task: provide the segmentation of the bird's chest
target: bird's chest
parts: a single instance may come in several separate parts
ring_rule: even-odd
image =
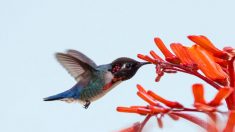
[[[84,101],[88,100],[90,101],[94,101],[102,97],[109,91],[119,83],[117,83],[113,84],[112,81],[113,77],[111,73],[107,72],[104,74],[98,76],[100,77],[93,78],[88,84],[82,91],[80,97],[80,99]]]

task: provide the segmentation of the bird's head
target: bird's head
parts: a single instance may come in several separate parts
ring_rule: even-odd
[[[139,62],[133,59],[125,57],[120,57],[122,58],[119,58],[115,60],[111,63],[111,67],[110,71],[113,75],[115,79],[123,81],[130,79],[134,76],[140,67],[146,64],[151,64],[148,62]]]

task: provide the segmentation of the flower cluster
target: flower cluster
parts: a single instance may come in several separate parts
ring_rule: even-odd
[[[187,37],[195,43],[192,47],[187,47],[179,43],[175,43],[169,44],[174,54],[168,50],[163,42],[160,38],[155,38],[154,40],[157,46],[163,54],[165,56],[165,60],[158,56],[154,51],[150,51],[151,57],[147,55],[138,54],[139,58],[152,63],[156,65],[156,70],[157,76],[155,81],[160,81],[161,77],[166,73],[171,73],[182,72],[196,76],[200,78],[218,90],[224,87],[230,87],[234,88],[235,83],[234,72],[235,49],[231,47],[226,47],[222,50],[217,49],[209,39],[202,35],[196,36],[197,35],[192,35]],[[226,101],[235,104],[235,99],[235,98],[230,98]],[[234,106],[230,105],[228,109],[235,109],[235,105]]]
[[[187,37],[195,44],[190,47],[185,46],[180,43],[171,43],[170,46],[173,53],[168,49],[160,38],[155,38],[154,40],[157,46],[163,54],[165,58],[161,58],[156,52],[150,51],[151,57],[147,55],[138,54],[139,58],[152,63],[156,65],[156,72],[157,76],[155,80],[157,82],[159,82],[162,76],[166,73],[174,73],[181,72],[193,75],[201,79],[210,85],[218,90],[218,91],[214,98],[210,101],[206,101],[204,98],[204,88],[202,84],[195,84],[192,86],[192,90],[194,98],[193,108],[188,108],[183,106],[183,104],[176,101],[170,101],[162,97],[150,90],[146,91],[141,85],[137,85],[138,90],[137,95],[149,104],[146,106],[139,106],[121,107],[117,107],[117,111],[120,112],[140,114],[141,115],[146,116],[145,120],[141,123],[137,123],[133,126],[129,128],[122,130],[122,132],[127,132],[131,131],[134,132],[138,131],[140,132],[151,117],[156,117],[160,128],[163,127],[162,116],[167,115],[173,119],[178,120],[179,118],[183,118],[192,122],[204,128],[209,131],[217,131],[220,129],[215,125],[217,120],[216,115],[218,113],[225,114],[229,115],[228,121],[226,126],[222,131],[233,131],[235,124],[235,77],[235,70],[234,66],[235,54],[235,50],[231,47],[226,47],[222,50],[218,49],[214,45],[207,37],[200,35],[192,35]],[[199,112],[204,113],[210,117],[213,122],[205,121],[197,117],[190,114],[184,112]],[[217,109],[225,98],[226,102],[229,112],[222,112]]]
[[[146,118],[148,119],[153,116],[156,117],[160,128],[162,128],[163,125],[162,120],[163,115],[167,115],[172,118],[172,119],[177,120],[181,117],[186,119],[192,122],[196,123],[200,126],[211,131],[213,130],[214,131],[218,129],[211,124],[207,122],[206,122],[199,118],[185,113],[183,112],[201,112],[206,113],[213,118],[214,117],[210,114],[216,112],[220,113],[224,113],[217,109],[218,106],[220,106],[223,99],[227,98],[228,94],[229,96],[233,90],[230,88],[226,88],[220,89],[216,95],[215,96],[213,100],[207,103],[204,98],[204,89],[202,85],[203,84],[195,84],[192,86],[192,90],[194,95],[194,108],[187,108],[178,102],[174,101],[170,101],[158,95],[152,91],[150,90],[146,91],[141,85],[137,85],[138,90],[137,95],[149,104],[146,106],[139,106],[121,107],[117,107],[117,111],[120,112],[129,113],[133,113],[147,116]],[[136,131],[136,129],[143,129],[142,124],[140,122],[140,127],[136,127],[139,126],[135,124],[134,127],[128,128],[128,132],[129,131],[131,130]]]

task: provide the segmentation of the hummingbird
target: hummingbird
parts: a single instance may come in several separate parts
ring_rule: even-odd
[[[151,64],[148,62],[139,62],[133,59],[126,57],[121,57],[111,62],[112,63],[96,66],[95,62],[79,51],[70,49],[63,53],[56,53],[55,56],[58,61],[68,72],[75,79],[77,83],[70,89],[64,92],[51,96],[44,98],[44,101],[52,101],[59,100],[64,101],[68,103],[74,102],[78,102],[83,103],[86,110],[92,102],[102,97],[116,86],[122,82],[126,80],[131,79],[136,73],[140,67],[146,64]]]

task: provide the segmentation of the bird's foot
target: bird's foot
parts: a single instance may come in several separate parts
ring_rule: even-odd
[[[87,109],[91,103],[89,100],[86,100],[86,102],[84,106],[85,109]]]

